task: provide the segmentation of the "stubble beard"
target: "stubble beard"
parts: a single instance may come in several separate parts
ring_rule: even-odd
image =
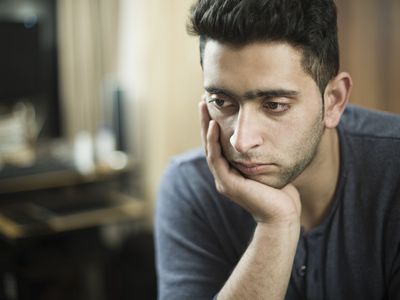
[[[307,142],[299,147],[298,153],[303,154],[303,157],[297,158],[295,164],[289,167],[283,168],[277,183],[274,187],[280,189],[284,187],[295,180],[304,170],[308,168],[318,154],[320,142],[322,138],[324,132],[324,128],[322,125],[319,128],[314,126],[311,136],[309,137],[309,141],[308,145]],[[303,139],[306,141],[308,139]]]
[[[311,129],[308,134],[298,141],[291,151],[296,157],[291,164],[285,166],[283,158],[275,160],[283,162],[281,164],[277,164],[279,169],[278,174],[274,175],[272,180],[269,175],[268,177],[262,175],[258,176],[249,176],[242,174],[245,178],[251,179],[275,188],[280,189],[293,182],[314,160],[318,153],[320,144],[325,128],[323,124],[323,116],[321,112],[314,122]],[[251,160],[251,156],[245,155],[245,159]]]

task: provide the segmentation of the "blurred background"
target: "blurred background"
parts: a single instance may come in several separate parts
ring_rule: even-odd
[[[153,215],[159,179],[172,156],[200,145],[197,105],[202,93],[202,82],[197,39],[187,35],[185,26],[191,1],[173,0],[0,0],[0,299],[88,299],[156,299],[156,284],[152,235]],[[341,69],[352,73],[354,84],[351,102],[367,107],[400,113],[400,101],[396,98],[400,91],[400,2],[395,0],[337,0],[341,49]]]

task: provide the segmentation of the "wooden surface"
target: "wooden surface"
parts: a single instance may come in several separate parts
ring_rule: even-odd
[[[111,224],[117,224],[121,222],[143,220],[145,216],[145,203],[139,199],[116,193],[111,193],[105,197],[109,197],[109,201],[103,202],[96,205],[87,210],[87,203],[82,202],[82,209],[74,200],[62,199],[48,199],[47,203],[43,202],[39,204],[28,201],[1,207],[0,212],[0,234],[7,238],[12,240],[46,234],[58,233],[67,231]],[[90,203],[94,199],[85,199]],[[73,207],[73,209],[67,207],[69,206]]]
[[[373,0],[337,0],[339,33],[341,49],[341,69],[350,72],[353,78],[354,85],[351,102],[373,108],[400,113],[400,101],[398,97],[400,91],[400,0],[383,0],[379,1]]]

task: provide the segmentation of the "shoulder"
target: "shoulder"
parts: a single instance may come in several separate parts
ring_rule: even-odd
[[[400,115],[393,114],[391,113],[368,109],[353,105],[350,105],[345,111],[341,120],[340,125],[347,134],[351,134],[353,136],[357,136],[367,138],[400,140]]]
[[[375,230],[379,230],[390,244],[399,239],[400,225],[400,150],[400,116],[395,114],[371,110],[351,105],[345,112],[339,126],[339,131],[341,142],[342,175],[346,178],[345,198],[350,200],[346,202],[355,204],[351,207],[347,206],[348,211],[352,213],[352,219],[356,213],[369,222],[364,226],[374,225]]]
[[[400,171],[400,116],[389,113],[370,110],[354,106],[350,106],[345,112],[340,124],[339,129],[341,147],[342,175],[347,177],[346,192],[352,195],[358,202],[357,210],[361,210],[363,206],[370,213],[377,215],[384,215],[388,212],[392,213],[399,210],[400,206]]]
[[[212,176],[208,167],[204,151],[201,149],[194,149],[189,151],[173,157],[170,161],[169,166],[168,166],[164,175],[164,179],[166,179],[169,181],[173,178],[177,178],[181,177],[181,179],[187,182],[187,183],[200,180],[205,180]]]
[[[351,106],[346,109],[339,126],[339,130],[342,144],[344,144],[344,154],[351,157],[352,161],[359,162],[366,167],[368,166],[375,168],[374,173],[378,172],[387,168],[391,169],[400,167],[400,116],[390,113],[370,110],[355,106]]]
[[[387,201],[379,201],[383,204],[393,203],[393,198],[398,198],[398,190],[400,179],[400,155],[400,116],[389,113],[370,110],[354,106],[350,106],[345,112],[339,126],[341,148],[342,174],[350,178],[349,182],[354,188],[358,190],[362,187],[357,193],[365,198],[387,199]]]
[[[200,148],[197,148],[178,155],[173,157],[171,160],[171,164],[175,166],[183,167],[196,166],[198,167],[203,165],[206,164],[206,160],[204,150]]]
[[[205,219],[212,223],[219,222],[218,220],[242,219],[247,217],[248,213],[235,203],[222,195],[216,190],[214,178],[208,166],[204,151],[196,149],[177,156],[173,157],[162,178],[158,193],[157,206],[159,211],[167,211],[174,210],[173,214],[184,213],[186,218],[190,214],[194,214],[198,217]]]
[[[192,202],[196,199],[202,197],[204,193],[209,193],[213,186],[213,177],[208,167],[204,152],[202,149],[196,149],[173,157],[171,160],[162,177],[159,190],[159,199],[163,199],[167,198],[176,201],[188,201]]]

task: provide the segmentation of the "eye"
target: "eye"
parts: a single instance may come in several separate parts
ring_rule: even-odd
[[[275,102],[271,101],[269,101],[263,104],[263,106],[268,110],[275,113],[278,113],[286,111],[290,108],[288,104],[284,103]]]
[[[225,100],[216,98],[209,100],[208,103],[213,103],[217,106],[221,108],[222,107],[224,106],[225,102]]]
[[[215,108],[222,111],[222,110],[227,111],[225,110],[229,110],[229,111],[236,108],[237,107],[237,103],[234,100],[224,97],[211,96],[209,100],[207,102],[210,104]]]

